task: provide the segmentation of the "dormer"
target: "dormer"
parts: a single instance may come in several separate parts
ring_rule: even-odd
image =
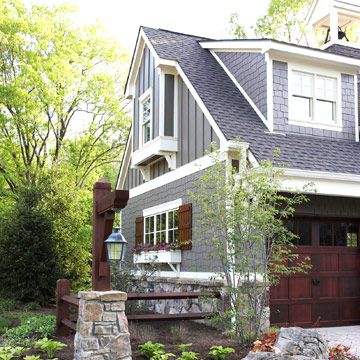
[[[145,181],[150,180],[150,175],[151,165],[163,159],[166,160],[168,169],[172,170],[176,168],[176,156],[178,148],[176,100],[177,76],[176,67],[171,63],[163,63],[159,61],[151,45],[147,40],[145,35],[141,30],[139,36],[126,88],[126,94],[127,98],[132,100],[133,106],[132,140],[133,152],[131,160],[131,168],[140,170]]]
[[[310,8],[306,21],[308,25],[313,29],[309,32],[312,36],[312,45],[316,46],[319,42],[324,44],[323,48],[326,48],[333,44],[350,45],[350,46],[354,45],[348,35],[347,30],[354,25],[360,25],[360,4],[359,0],[348,0],[344,1],[340,0],[314,0]],[[324,39],[316,39],[316,36],[322,36]]]

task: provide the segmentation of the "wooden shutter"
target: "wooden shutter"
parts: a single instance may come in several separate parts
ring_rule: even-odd
[[[143,244],[144,236],[144,218],[142,217],[137,217],[135,221],[135,246],[138,246]]]
[[[191,250],[192,248],[192,204],[186,204],[179,207],[179,240],[180,248],[183,250]]]

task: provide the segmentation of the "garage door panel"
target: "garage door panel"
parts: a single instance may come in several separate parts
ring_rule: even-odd
[[[290,322],[293,323],[300,325],[302,323],[312,323],[312,305],[313,304],[310,303],[306,304],[296,304],[290,305]]]
[[[271,287],[270,293],[271,299],[278,300],[284,300],[289,298],[289,294],[288,287],[289,279],[287,278],[281,278],[279,284],[275,286]]]
[[[338,297],[339,291],[338,282],[338,278],[330,277],[323,277],[320,279],[319,286],[319,296],[321,299]]]
[[[313,317],[316,321],[318,317],[320,317],[320,321],[324,321],[337,320],[340,318],[340,305],[341,304],[332,302],[326,303],[321,302],[323,303],[317,303],[313,305]]]
[[[353,276],[351,277],[342,277],[339,279],[340,285],[341,290],[340,293],[342,297],[360,297],[360,282],[358,277],[357,276]]]
[[[330,253],[326,253],[324,254],[319,254],[319,267],[318,271],[323,272],[331,272],[338,271],[339,269],[339,255],[337,254]]]
[[[270,315],[270,323],[275,324],[288,324],[289,322],[289,305],[287,304],[274,304],[276,305],[272,305]]]
[[[339,267],[339,271],[359,271],[359,266],[360,266],[359,262],[360,258],[359,255],[355,254],[342,254],[341,258],[340,256]]]
[[[308,277],[304,277],[290,278],[289,281],[289,295],[290,299],[296,300],[305,299],[310,299],[312,296],[312,289],[311,278],[307,276]]]
[[[342,315],[344,320],[348,320],[353,321],[360,320],[360,301],[354,301],[352,302],[346,302],[342,304]]]

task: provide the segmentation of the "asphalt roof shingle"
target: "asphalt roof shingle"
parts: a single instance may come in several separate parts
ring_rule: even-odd
[[[276,149],[280,149],[280,155],[277,161],[284,163],[290,168],[309,170],[326,171],[339,173],[360,174],[360,144],[353,141],[332,139],[301,135],[269,133],[266,127],[250,105],[210,52],[199,45],[199,41],[209,40],[205,38],[162,30],[142,27],[160,58],[177,61],[223,133],[226,139],[231,140],[238,138],[250,144],[250,148],[257,160],[263,160],[272,158]]]

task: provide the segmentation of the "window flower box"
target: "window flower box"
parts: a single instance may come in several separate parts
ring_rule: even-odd
[[[134,256],[134,263],[137,264],[159,263],[176,264],[180,264],[181,262],[181,250],[156,250],[152,251],[144,251],[139,253],[135,253]]]

